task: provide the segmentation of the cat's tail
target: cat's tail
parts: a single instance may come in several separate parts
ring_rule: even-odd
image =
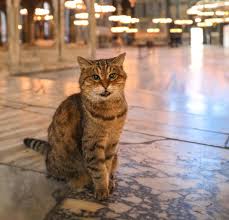
[[[44,155],[46,154],[48,150],[50,145],[49,144],[48,142],[42,140],[31,138],[25,138],[23,141],[25,146],[27,146],[27,147],[32,149]]]

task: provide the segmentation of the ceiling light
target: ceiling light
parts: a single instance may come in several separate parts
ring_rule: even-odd
[[[35,15],[38,16],[44,16],[49,14],[51,12],[47,9],[41,8],[36,8],[35,11]]]
[[[128,33],[137,33],[138,31],[138,29],[136,28],[129,28],[125,31]]]
[[[111,30],[112,33],[122,33],[128,30],[130,28],[126,27],[112,27]]]
[[[202,19],[200,18],[195,18],[195,22],[198,23],[202,21]]]
[[[77,26],[87,26],[89,24],[88,20],[74,20],[74,25]]]
[[[28,10],[25,8],[21,9],[20,10],[20,14],[23,15],[28,15]]]
[[[85,12],[83,13],[76,13],[75,16],[76,19],[88,19],[89,15],[89,14]],[[99,13],[95,13],[95,18],[100,18],[100,14]]]
[[[160,29],[158,28],[148,28],[147,31],[149,33],[159,33],[160,31]]]
[[[180,28],[172,28],[171,30],[170,28],[170,33],[182,33],[182,29]]]
[[[100,5],[97,3],[95,3],[94,6],[95,8],[95,12],[100,13],[107,13],[116,11],[116,8],[114,6],[110,5]]]
[[[199,27],[210,27],[214,25],[210,22],[201,22],[196,25]]]
[[[175,19],[174,24],[179,25],[189,25],[193,24],[193,20],[185,19],[187,20],[176,20]]]
[[[172,23],[172,19],[170,18],[155,18],[157,19],[152,19],[153,23],[160,23],[164,24],[168,23]]]

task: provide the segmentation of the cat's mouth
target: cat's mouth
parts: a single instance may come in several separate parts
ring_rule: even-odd
[[[99,95],[103,97],[107,97],[112,93],[106,90]]]

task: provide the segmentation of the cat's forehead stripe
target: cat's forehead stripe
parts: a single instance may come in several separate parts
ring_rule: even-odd
[[[110,64],[111,62],[111,60],[109,59],[103,59],[99,60],[96,60],[95,63],[96,65],[101,66],[105,66]]]

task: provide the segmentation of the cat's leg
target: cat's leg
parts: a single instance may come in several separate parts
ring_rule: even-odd
[[[106,161],[106,165],[109,175],[109,192],[112,192],[115,186],[114,177],[114,173],[116,169],[117,165],[117,147],[116,149],[117,144],[118,143],[111,145],[106,149],[106,155],[105,159]]]
[[[95,195],[97,199],[102,200],[107,198],[109,194],[109,188],[108,190],[109,180],[109,174],[106,166],[105,159],[105,146],[103,142],[97,142],[87,141],[90,139],[84,138],[83,143],[83,150],[84,158],[88,172],[90,175],[92,179],[94,185],[95,191]]]
[[[48,175],[55,178],[56,179],[67,179],[66,172],[65,173],[62,165],[61,167],[61,162],[57,154],[53,149],[52,151],[48,152],[47,156],[46,157],[46,167]]]
[[[83,165],[83,160],[82,156],[76,146],[75,151],[70,151],[68,152],[64,149],[66,149],[66,145],[63,143],[59,143],[57,147],[57,145],[51,145],[53,146],[51,150],[47,153],[46,158],[46,165],[47,171],[49,175],[55,178],[62,179],[69,181],[73,179],[78,179],[78,177],[84,176],[85,172],[88,173]],[[82,177],[80,181],[77,181],[82,183],[82,178],[85,180],[83,182],[86,182],[86,177]],[[75,186],[80,185],[75,183],[75,184]],[[74,184],[70,184],[73,186]]]
[[[72,178],[69,182],[69,186],[74,189],[81,189],[85,187],[90,185],[92,183],[91,180],[90,176],[88,174],[86,170],[85,173],[80,175],[80,176]]]
[[[112,163],[110,173],[110,178],[109,189],[111,193],[114,189],[116,184],[115,183],[115,179],[114,175],[116,170],[117,170],[118,162],[118,157],[117,153],[116,153],[113,158],[112,161]]]

